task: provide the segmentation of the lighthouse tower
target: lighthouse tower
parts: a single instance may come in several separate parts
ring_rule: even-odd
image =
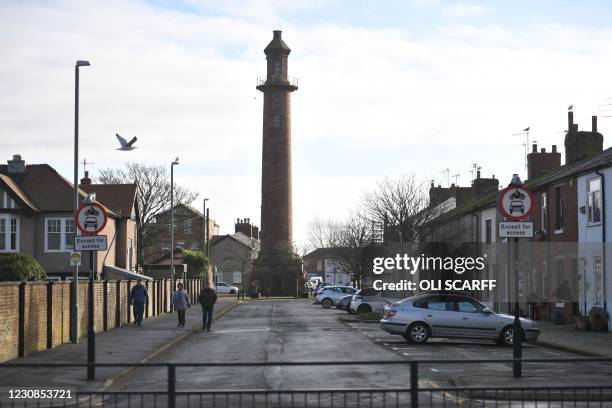
[[[290,101],[291,93],[297,90],[297,81],[288,76],[288,57],[291,51],[281,36],[281,31],[274,31],[272,40],[264,50],[267,61],[267,72],[266,77],[258,79],[257,89],[264,93],[263,120],[262,168],[261,238],[261,248],[260,255],[254,265],[252,281],[262,293],[268,292],[272,295],[295,295],[301,266],[292,253],[293,234],[292,227],[292,188],[291,165],[291,116]]]

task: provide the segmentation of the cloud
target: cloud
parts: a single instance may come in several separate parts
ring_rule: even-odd
[[[176,173],[178,183],[189,185],[211,200],[212,211],[225,233],[232,232],[234,217],[248,217],[258,222],[260,197],[262,94],[255,90],[255,79],[266,71],[263,49],[271,38],[271,30],[281,24],[285,40],[291,48],[289,74],[299,76],[300,88],[292,97],[295,235],[298,240],[305,239],[307,222],[313,217],[340,217],[356,205],[363,189],[369,189],[377,178],[415,171],[419,177],[445,183],[444,169],[462,173],[458,182],[468,184],[472,162],[483,166],[483,175],[495,174],[503,180],[522,167],[523,139],[511,134],[531,125],[533,138],[542,145],[561,144],[567,104],[574,103],[578,122],[586,124],[604,98],[612,96],[607,84],[612,61],[612,30],[562,24],[533,24],[528,27],[515,27],[487,21],[472,25],[449,19],[436,22],[424,33],[406,27],[377,27],[334,21],[333,16],[296,21],[299,12],[326,13],[324,4],[304,2],[275,4],[195,1],[178,8],[172,2],[152,4],[141,2],[79,2],[66,0],[52,3],[10,3],[0,8],[0,55],[0,150],[7,160],[13,153],[21,153],[29,163],[48,162],[67,176],[72,170],[74,60],[89,59],[93,66],[81,69],[81,157],[96,163],[94,169],[121,165],[127,160],[167,165],[178,154],[182,161]],[[128,153],[116,151],[115,131],[127,136],[138,136],[139,149]],[[611,124],[602,118],[600,128],[605,135]]]

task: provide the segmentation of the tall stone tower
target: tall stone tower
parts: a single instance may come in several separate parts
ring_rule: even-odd
[[[264,50],[267,61],[267,77],[258,79],[257,89],[264,93],[263,122],[262,168],[261,241],[260,257],[255,262],[252,278],[253,284],[263,293],[268,292],[272,295],[295,295],[301,266],[292,253],[292,188],[291,165],[291,121],[290,94],[298,89],[296,81],[288,77],[288,57],[291,50],[281,38],[281,31],[274,31],[272,40]]]

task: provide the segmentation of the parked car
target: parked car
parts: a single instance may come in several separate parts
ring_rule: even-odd
[[[314,293],[315,291],[315,295],[319,293],[323,288],[331,286],[335,286],[334,285],[333,283],[325,282],[320,281],[315,288]]]
[[[474,299],[465,295],[427,293],[410,297],[384,307],[383,316],[380,322],[381,328],[389,333],[401,335],[410,343],[424,343],[431,337],[492,339],[499,343],[508,346],[512,345],[514,339],[513,326],[514,317],[506,314],[495,313],[485,305]],[[540,332],[536,322],[521,317],[522,336],[525,341],[535,341]]]
[[[217,293],[222,294],[237,294],[240,288],[236,287],[224,282],[217,282],[216,285],[216,289]]]
[[[382,312],[384,307],[389,304],[396,302],[400,300],[397,296],[393,297],[394,292],[384,292],[371,288],[364,288],[359,290],[354,294],[350,303],[350,308],[352,313]]]
[[[324,308],[329,308],[333,306],[344,296],[349,295],[353,295],[356,291],[356,289],[349,286],[328,286],[319,291],[315,299],[316,304],[320,303]]]
[[[350,310],[350,306],[353,295],[347,295],[342,297],[338,300],[336,304],[336,308],[340,310],[345,310],[351,313]]]

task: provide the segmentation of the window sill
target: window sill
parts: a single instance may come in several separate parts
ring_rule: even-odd
[[[0,250],[0,253],[16,253],[21,252],[17,249],[15,250]]]
[[[73,249],[66,249],[62,250],[45,250],[44,253],[70,253],[74,251]]]
[[[589,227],[601,226],[602,223],[600,222],[588,222],[587,225]]]
[[[564,233],[564,229],[562,227],[561,229],[555,230],[554,233],[555,235],[562,234]]]

